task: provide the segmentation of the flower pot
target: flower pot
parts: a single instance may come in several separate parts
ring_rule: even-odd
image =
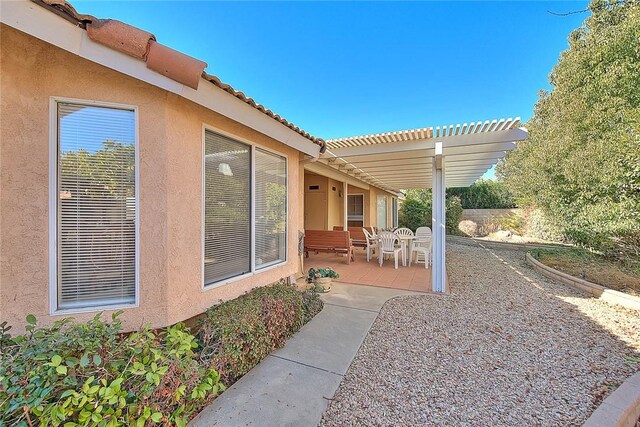
[[[317,285],[322,286],[324,292],[328,292],[331,288],[331,286],[332,278],[328,277],[320,277],[322,278],[317,278],[316,281]]]

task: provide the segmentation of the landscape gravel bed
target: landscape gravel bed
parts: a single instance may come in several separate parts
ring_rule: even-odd
[[[324,426],[377,425],[533,425],[540,426],[581,425],[610,391],[639,369],[640,335],[640,313],[608,304],[545,278],[526,265],[523,252],[490,250],[472,246],[449,244],[447,264],[451,294],[402,297],[388,301],[379,314],[322,420]]]

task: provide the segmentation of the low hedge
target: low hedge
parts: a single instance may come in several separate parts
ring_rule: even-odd
[[[270,286],[256,289],[236,299],[225,302],[208,310],[199,327],[199,335],[203,349],[202,355],[221,375],[224,381],[230,384],[246,373],[274,350],[283,346],[286,340],[323,308],[317,293],[309,292],[301,293],[294,286],[281,282]]]
[[[123,334],[118,312],[112,316],[111,322],[102,321],[99,313],[92,321],[77,324],[70,318],[55,322],[50,328],[37,327],[35,316],[28,316],[27,334],[13,338],[3,331],[0,352],[0,425],[22,426],[47,425],[68,427],[81,426],[142,426],[154,424],[185,426],[190,417],[215,398],[224,387],[216,370],[202,364],[196,351],[198,346],[196,339],[181,323],[161,331],[143,330],[130,334]]]
[[[240,297],[209,309],[194,335],[181,323],[162,330],[145,329],[129,334],[123,333],[118,311],[110,321],[103,321],[100,314],[87,323],[76,323],[70,318],[55,322],[50,328],[38,327],[35,317],[27,316],[27,334],[11,338],[6,322],[0,325],[0,426],[25,426],[46,425],[70,427],[79,426],[146,426],[155,424],[183,426],[230,384],[252,368],[322,309],[322,303],[317,293],[300,292],[293,286],[281,282],[274,285],[256,289]]]

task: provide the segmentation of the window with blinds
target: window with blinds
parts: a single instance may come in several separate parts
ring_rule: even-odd
[[[136,147],[136,118],[133,110],[58,102],[57,107],[58,152],[57,159],[57,309],[76,309],[136,303],[136,175],[135,171]]]
[[[256,269],[262,268],[282,262],[286,260],[287,205],[287,163],[285,158],[256,148],[255,153],[255,261]]]
[[[205,134],[204,163],[204,283],[206,285],[251,272],[251,155],[252,147],[207,130]]]
[[[398,199],[394,197],[393,199],[392,197],[392,226],[394,227],[398,227]]]

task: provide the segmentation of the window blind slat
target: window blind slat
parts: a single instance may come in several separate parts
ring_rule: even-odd
[[[251,147],[247,145],[207,130],[205,134],[204,167],[205,182],[204,221],[204,284],[207,285],[250,272],[251,268],[250,258],[251,254],[251,194],[250,190],[251,176]]]
[[[266,267],[286,260],[287,233],[287,163],[285,158],[260,149],[255,149],[255,264],[257,269]]]
[[[131,110],[110,108],[67,103],[58,103],[58,309],[74,309],[135,302],[135,238],[136,196],[135,179],[135,113]]]

